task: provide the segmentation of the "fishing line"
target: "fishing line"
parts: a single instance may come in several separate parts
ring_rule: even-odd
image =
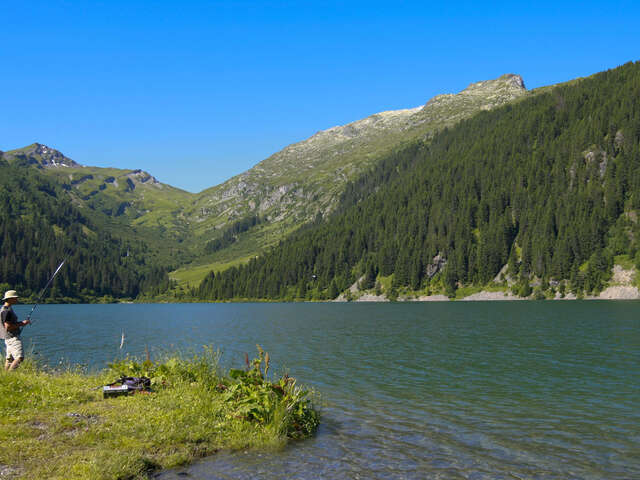
[[[41,291],[27,318],[32,324],[31,317],[36,308],[40,302],[44,293],[49,286],[52,282],[67,260],[69,256],[68,254],[59,265],[51,276],[46,284]]]

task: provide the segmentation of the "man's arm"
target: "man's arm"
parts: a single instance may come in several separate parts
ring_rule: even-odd
[[[0,311],[0,320],[3,327],[3,328],[8,329],[6,319],[7,318],[8,310],[7,310],[3,308]]]
[[[13,316],[10,316],[10,311],[4,308],[0,313],[0,319],[5,329],[9,331],[14,331],[18,328],[30,324],[30,320],[20,321],[8,321]],[[14,313],[13,317],[17,318]]]

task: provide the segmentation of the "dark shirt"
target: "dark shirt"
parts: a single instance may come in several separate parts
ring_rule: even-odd
[[[5,324],[12,325],[12,324],[16,326],[10,330],[8,329],[5,330],[5,338],[17,338],[21,335],[22,328],[18,326],[19,323],[18,318],[11,306],[6,306],[4,304],[0,310],[0,319],[2,323],[2,327],[4,330]]]

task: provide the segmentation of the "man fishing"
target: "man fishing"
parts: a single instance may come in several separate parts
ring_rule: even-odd
[[[24,358],[22,344],[20,336],[23,327],[32,323],[31,317],[42,298],[44,293],[56,276],[66,261],[66,257],[58,266],[40,293],[36,302],[33,306],[26,320],[20,322],[12,308],[18,301],[18,296],[16,290],[10,290],[6,292],[2,301],[4,303],[0,310],[0,333],[4,334],[6,349],[6,355],[5,370],[10,371],[18,367]]]
[[[23,327],[31,323],[29,319],[22,321],[18,321],[18,317],[13,310],[12,306],[18,302],[18,296],[16,290],[9,290],[4,295],[3,301],[4,303],[0,310],[0,320],[5,332],[6,358],[5,365],[5,370],[10,371],[17,368],[24,358],[23,353],[22,342],[20,336]]]

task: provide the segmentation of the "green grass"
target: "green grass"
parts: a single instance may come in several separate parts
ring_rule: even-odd
[[[516,258],[520,261],[522,258],[522,249],[516,242],[515,246],[516,250]]]
[[[504,287],[499,285],[492,284],[488,284],[483,286],[472,286],[474,285],[466,286],[462,286],[456,290],[456,300],[464,298],[476,293],[484,291],[491,292],[505,292],[508,290]]]
[[[70,370],[58,372],[40,368],[27,361],[16,372],[0,373],[0,441],[4,447],[0,450],[0,471],[9,472],[11,478],[84,479],[122,479],[147,478],[153,471],[178,466],[221,449],[281,448],[291,436],[297,438],[312,434],[319,419],[304,391],[288,376],[276,381],[267,380],[268,358],[260,349],[260,357],[244,370],[232,370],[226,375],[220,374],[217,367],[217,353],[205,348],[205,353],[187,359],[175,356],[156,363],[125,360],[102,372],[91,374]],[[124,397],[103,399],[101,390],[91,388],[114,381],[121,374],[145,374],[153,379],[153,392]]]
[[[635,265],[633,260],[629,255],[625,254],[623,255],[618,255],[614,257],[614,264],[616,265],[620,265],[623,269],[628,270],[635,269]]]
[[[391,288],[392,285],[393,275],[385,276],[378,275],[376,280],[382,287],[383,292],[387,293],[391,291],[392,287]]]
[[[248,262],[254,255],[250,255],[243,258],[236,258],[227,262],[214,262],[207,264],[195,266],[185,267],[174,271],[169,274],[170,278],[175,280],[178,282],[178,286],[183,287],[192,286],[196,288],[210,271],[218,272]]]
[[[291,225],[285,222],[281,224],[266,224],[252,230],[240,236],[237,242],[226,248],[207,257],[200,257],[196,263],[179,268],[169,274],[170,278],[177,280],[179,287],[197,287],[210,271],[220,272],[232,267],[246,263],[253,258],[264,253],[264,251],[275,245],[280,239],[287,236],[297,229],[299,225]]]

